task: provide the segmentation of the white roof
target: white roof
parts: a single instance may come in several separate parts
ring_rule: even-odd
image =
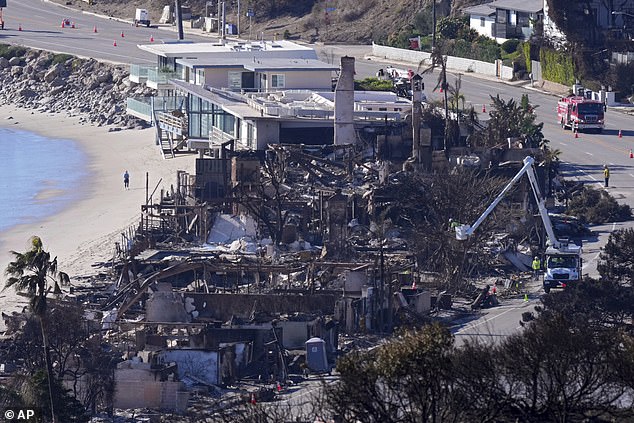
[[[227,57],[223,55],[222,58],[205,56],[193,59],[188,58],[182,59],[176,59],[176,62],[190,68],[232,68],[241,67],[245,69],[257,72],[272,71],[315,71],[319,70],[336,71],[339,67],[319,60],[304,58],[283,58],[273,57],[269,58],[265,57],[256,58],[248,55],[240,57]]]
[[[252,54],[256,52],[271,52],[280,51],[301,53],[314,52],[312,48],[304,46],[285,40],[278,41],[262,41],[243,43],[228,43],[224,44],[212,43],[203,43],[181,42],[158,44],[158,43],[138,45],[138,48],[156,55],[166,57],[197,57],[201,55],[208,55],[227,54],[245,52]]]
[[[543,0],[498,0],[487,3],[465,8],[463,12],[473,15],[481,15],[488,16],[495,13],[496,9],[512,10],[522,12],[535,13],[540,12],[543,8]]]

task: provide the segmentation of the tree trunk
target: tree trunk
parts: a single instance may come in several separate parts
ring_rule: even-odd
[[[40,322],[42,335],[42,339],[45,356],[46,367],[49,396],[50,405],[52,422],[57,423],[57,421],[54,407],[53,392],[53,387],[52,378],[53,376],[52,367],[46,332],[46,326],[45,317],[40,316]]]

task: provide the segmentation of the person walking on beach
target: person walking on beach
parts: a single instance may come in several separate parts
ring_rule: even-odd
[[[605,188],[607,188],[609,187],[609,183],[610,171],[607,165],[608,164],[604,165],[604,171],[603,169],[605,184]]]
[[[124,189],[129,190],[129,174],[127,170],[126,170],[123,176],[124,188]]]

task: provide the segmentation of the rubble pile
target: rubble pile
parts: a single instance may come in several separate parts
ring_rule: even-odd
[[[199,422],[219,407],[270,401],[309,385],[311,376],[331,373],[338,356],[386,342],[396,327],[420,327],[431,322],[453,323],[473,319],[482,308],[494,307],[507,298],[519,298],[538,285],[531,272],[532,248],[530,231],[501,230],[483,237],[476,254],[461,253],[458,261],[470,264],[457,285],[428,259],[434,251],[416,251],[414,221],[424,214],[424,219],[436,219],[435,223],[416,221],[435,234],[423,242],[444,246],[460,245],[444,215],[424,212],[428,206],[417,199],[421,183],[442,183],[439,179],[407,179],[412,173],[377,157],[362,148],[274,145],[259,157],[250,152],[226,151],[213,158],[198,157],[195,176],[179,172],[176,183],[154,203],[141,205],[141,220],[134,234],[122,234],[117,260],[109,264],[108,272],[90,279],[74,280],[73,291],[63,299],[83,304],[85,320],[101,328],[94,335],[115,359],[110,362],[114,391],[111,407],[120,410],[116,421],[123,421],[138,412],[151,420],[153,410],[168,410],[177,414],[194,413]],[[494,170],[512,175],[522,162],[511,158]],[[398,186],[405,185],[412,197],[400,203]],[[521,202],[527,194],[520,189],[513,201]],[[524,228],[534,228],[533,220],[524,219]],[[428,198],[428,202],[446,201],[439,195]],[[517,219],[531,213],[516,209]],[[12,328],[20,326],[16,316]]]
[[[151,94],[151,89],[140,87],[130,81],[125,67],[98,62],[93,59],[80,59],[72,56],[14,47],[15,56],[9,59],[0,56],[0,84],[3,88],[0,92],[0,103],[13,104],[22,108],[33,109],[43,113],[66,113],[70,116],[80,116],[80,122],[99,126],[108,125],[129,129],[146,127],[146,123],[130,115],[125,114],[126,98],[132,96],[145,96]]]

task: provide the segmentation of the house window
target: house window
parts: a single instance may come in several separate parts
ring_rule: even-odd
[[[242,73],[240,72],[228,72],[228,88],[233,89],[241,89]]]
[[[247,135],[246,139],[247,147],[250,149],[254,149],[254,140],[255,136],[254,125],[251,123],[247,123]]]
[[[485,19],[486,18],[482,17],[480,19],[480,27],[485,27]]]
[[[197,69],[196,72],[196,85],[204,85],[205,78],[204,75],[204,69]]]
[[[271,87],[274,88],[284,88],[285,86],[285,75],[283,74],[272,74],[271,77]]]

